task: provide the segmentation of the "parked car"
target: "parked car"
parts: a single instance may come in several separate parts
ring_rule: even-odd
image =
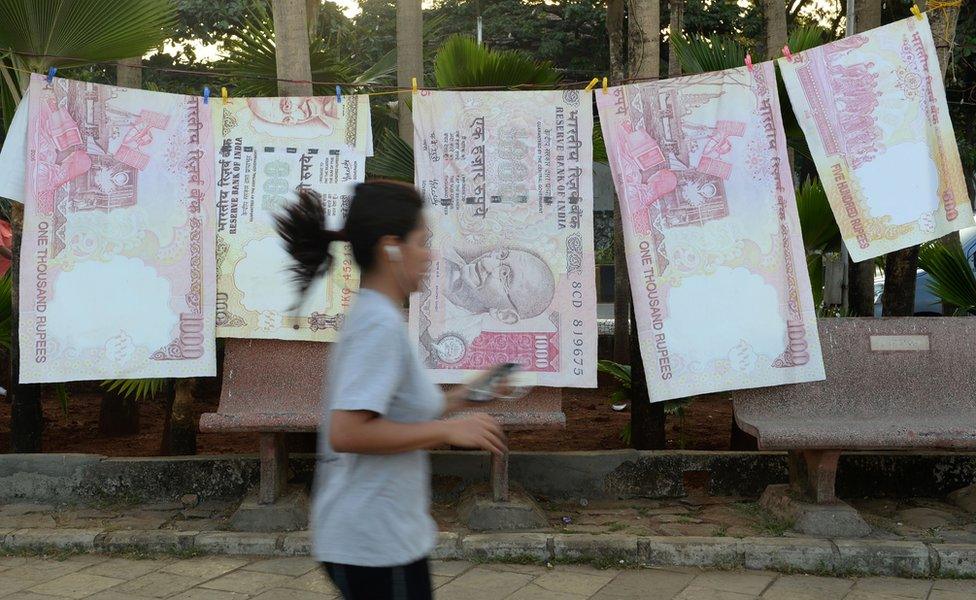
[[[914,315],[919,316],[937,316],[942,315],[941,300],[930,291],[928,284],[930,277],[924,270],[918,269],[916,277],[916,285]],[[970,227],[960,231],[960,238],[963,249],[970,265],[976,273],[976,227]],[[875,278],[874,283],[875,304],[874,315],[879,318],[882,314],[881,298],[884,286],[884,278],[883,274]]]

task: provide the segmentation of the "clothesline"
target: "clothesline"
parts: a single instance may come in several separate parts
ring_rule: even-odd
[[[432,89],[421,86],[408,88],[400,88],[396,86],[365,84],[361,82],[346,82],[310,80],[283,78],[254,74],[234,74],[223,71],[183,69],[139,64],[138,65],[104,61],[91,62],[83,58],[24,52],[16,53],[34,58],[46,58],[67,61],[74,61],[91,65],[113,65],[117,68],[139,69],[167,73],[215,78],[224,77],[232,79],[237,78],[315,85],[320,86],[357,88],[368,87],[378,90],[364,94],[369,96],[390,95],[409,93],[417,89]],[[513,86],[463,86],[437,89],[442,90],[465,91],[520,89],[568,89],[587,85],[591,80],[571,80],[552,84],[521,84]],[[961,6],[963,0],[928,0],[927,12]],[[608,81],[608,86],[659,80],[660,76],[652,77],[630,77]],[[24,73],[33,74],[30,70],[4,65],[8,69]],[[10,49],[5,49],[8,55],[15,52]],[[916,15],[922,15],[920,10]]]

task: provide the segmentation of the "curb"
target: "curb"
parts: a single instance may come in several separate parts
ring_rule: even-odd
[[[842,576],[857,575],[919,577],[976,578],[976,544],[939,544],[910,541],[821,539],[815,538],[644,537],[615,534],[563,534],[529,533],[465,534],[441,532],[431,558],[439,560],[466,560],[478,562],[587,563],[602,567],[637,566],[690,566],[708,569],[744,569]],[[275,533],[213,531],[61,529],[35,529],[0,532],[0,553],[40,552],[127,553],[153,554],[194,553],[215,555],[282,556],[309,556],[312,549],[309,532]]]

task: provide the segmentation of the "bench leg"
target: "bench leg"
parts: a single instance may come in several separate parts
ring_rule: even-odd
[[[261,433],[260,438],[260,467],[259,504],[272,504],[279,498],[287,479],[287,454],[283,433]]]
[[[509,458],[508,452],[505,452],[501,457],[493,453],[490,455],[491,463],[490,479],[491,483],[493,501],[498,502],[505,502],[509,501],[509,480],[508,476]]]
[[[836,501],[835,486],[838,462],[841,451],[837,450],[803,450],[803,451],[789,451],[790,488],[793,492],[803,498],[819,504],[830,503]]]

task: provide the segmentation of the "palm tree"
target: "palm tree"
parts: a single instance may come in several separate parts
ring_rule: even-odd
[[[0,108],[6,130],[27,85],[30,72],[43,72],[52,67],[79,66],[95,62],[119,60],[141,55],[164,42],[176,21],[177,14],[174,0],[0,0],[0,77],[3,83],[0,93]],[[19,364],[17,331],[18,283],[14,278],[11,293],[11,351],[12,383],[11,439],[13,451],[40,451],[42,426],[39,386],[20,386],[16,380]],[[12,273],[19,272],[19,249],[23,223],[23,206],[15,203],[11,208],[11,224],[14,232]]]
[[[234,83],[236,96],[275,96],[279,94],[274,18],[266,5],[255,3],[250,9],[231,38],[225,42],[223,52],[224,58],[214,66],[228,74],[228,79]],[[314,37],[309,39],[308,52],[312,80],[321,83],[312,85],[312,93],[316,95],[334,94],[335,82],[350,82],[364,86],[378,83],[390,77],[395,69],[395,51],[388,52],[376,64],[369,66],[352,63],[338,53],[337,39]]]

